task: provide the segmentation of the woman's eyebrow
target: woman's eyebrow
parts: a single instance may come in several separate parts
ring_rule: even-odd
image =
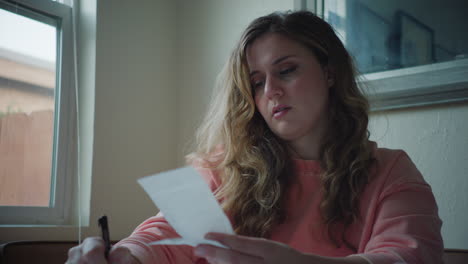
[[[273,61],[272,65],[275,65],[289,58],[294,57],[296,56],[294,55],[287,55],[280,57]]]
[[[285,60],[292,57],[295,57],[295,55],[286,55],[281,57],[280,57],[273,61],[274,62],[270,65],[275,65],[280,63]],[[252,76],[258,73],[258,71],[252,71],[251,73],[250,71],[249,77],[253,77]]]

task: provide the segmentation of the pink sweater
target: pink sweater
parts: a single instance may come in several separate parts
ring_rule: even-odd
[[[374,155],[378,162],[372,169],[375,178],[367,185],[360,202],[361,218],[350,226],[345,237],[358,251],[354,251],[344,246],[337,248],[324,236],[324,227],[322,223],[319,208],[321,197],[319,178],[320,167],[318,161],[302,160],[294,160],[298,183],[292,185],[288,195],[287,221],[273,229],[270,239],[285,243],[300,251],[323,256],[342,257],[352,255],[360,255],[373,264],[401,263],[422,264],[442,263],[443,243],[440,231],[442,222],[438,216],[438,209],[430,187],[404,151],[380,148],[372,141]],[[192,246],[149,246],[145,243],[171,237],[178,236],[165,220],[161,213],[139,225],[129,237],[119,242],[116,246],[126,246],[143,264],[152,263],[205,263],[205,261],[194,256]],[[199,169],[213,191],[220,185],[219,175],[207,169]]]

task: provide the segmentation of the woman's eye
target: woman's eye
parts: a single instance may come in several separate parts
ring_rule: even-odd
[[[290,67],[280,71],[280,75],[286,75],[293,72],[297,69],[297,66],[294,66]]]
[[[257,81],[252,83],[252,87],[255,89],[262,87],[264,83],[263,81]]]

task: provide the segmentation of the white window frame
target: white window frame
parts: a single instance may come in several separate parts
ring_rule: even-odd
[[[359,77],[364,87],[370,88],[367,92],[371,106],[371,111],[381,111],[419,106],[423,106],[457,102],[468,101],[468,59],[461,59],[451,61],[412,67],[366,74]],[[322,18],[324,14],[324,0],[295,0],[295,10],[310,10]]]
[[[72,223],[72,203],[77,175],[76,171],[77,165],[77,125],[76,102],[76,92],[74,82],[74,67],[72,17],[72,8],[66,5],[48,0],[0,0],[2,6],[9,6],[12,10],[30,18],[46,23],[50,22],[50,17],[58,19],[56,72],[54,134],[52,157],[53,163],[51,176],[52,180],[50,203],[48,207],[12,206],[0,206],[0,226],[4,227],[13,226],[42,226],[67,225]],[[31,15],[30,10],[38,15]]]

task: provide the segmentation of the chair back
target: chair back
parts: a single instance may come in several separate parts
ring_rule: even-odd
[[[66,262],[68,257],[68,250],[72,247],[77,245],[77,242],[69,241],[19,241],[15,242],[11,242],[1,245],[0,246],[0,264],[22,264],[39,263],[62,264]]]
[[[443,259],[445,264],[468,264],[468,250],[456,249],[445,249]]]

